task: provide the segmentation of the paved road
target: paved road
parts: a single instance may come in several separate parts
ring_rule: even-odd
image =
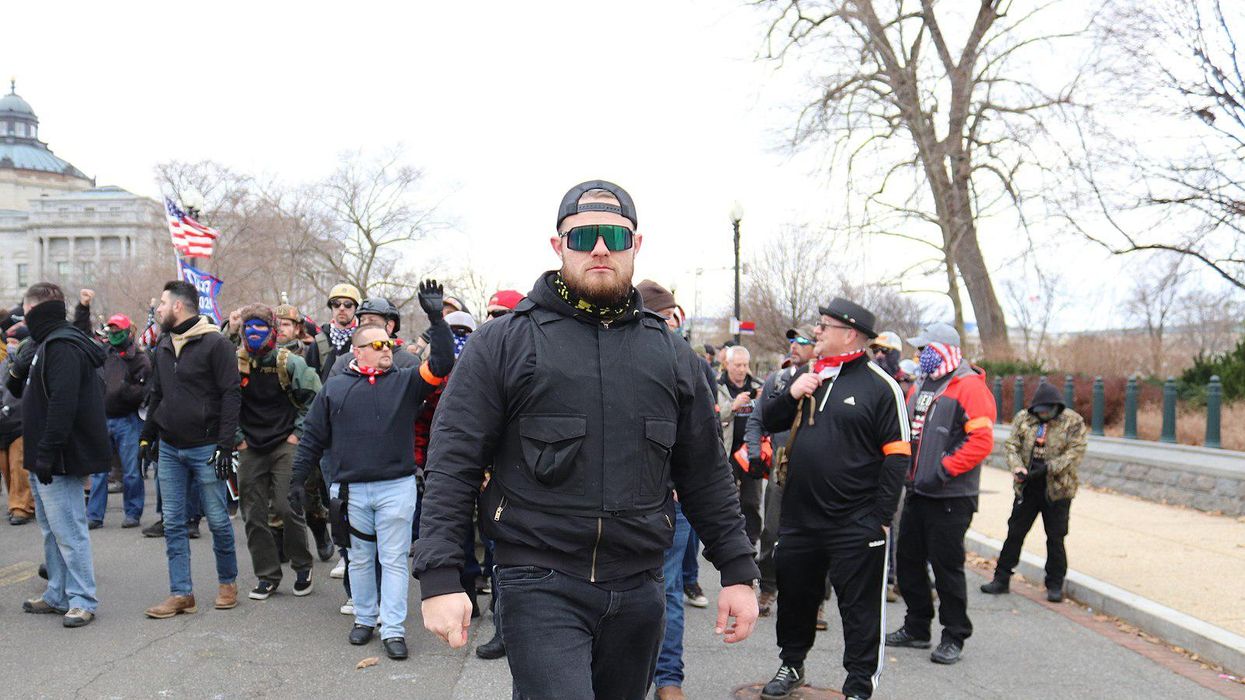
[[[279,594],[264,602],[244,600],[235,611],[215,611],[209,605],[215,587],[210,536],[192,542],[194,578],[201,597],[199,613],[167,620],[146,620],[141,611],[167,594],[163,540],[143,539],[136,530],[121,530],[118,494],[105,527],[92,533],[101,604],[96,622],[81,630],[64,630],[57,617],[22,614],[21,601],[42,591],[42,581],[33,574],[42,554],[37,526],[0,527],[0,676],[9,697],[403,697],[474,700],[509,698],[509,677],[505,661],[481,661],[468,652],[493,632],[489,620],[474,626],[469,648],[452,652],[423,631],[418,619],[417,584],[411,586],[412,616],[407,625],[412,658],[404,663],[385,660],[378,641],[361,649],[345,643],[350,620],[336,611],[343,598],[338,581],[327,579],[331,564],[316,564],[316,591],[304,599],[288,594],[289,576]],[[931,665],[925,653],[913,650],[889,651],[878,697],[889,698],[1214,698],[1214,693],[1099,634],[1019,595],[993,599],[974,593],[969,602],[976,630],[961,664],[950,668]],[[713,612],[688,608],[686,691],[691,698],[728,698],[737,686],[768,679],[777,668],[772,617],[762,621],[752,640],[728,648],[712,634]],[[840,632],[834,623],[830,631],[821,634],[807,667],[814,685],[835,688],[842,681]],[[254,585],[248,557],[243,549],[239,557],[242,586]],[[368,656],[381,656],[379,665],[358,672],[355,663]],[[887,606],[892,621],[902,616],[902,603]],[[705,564],[705,583],[717,580]]]

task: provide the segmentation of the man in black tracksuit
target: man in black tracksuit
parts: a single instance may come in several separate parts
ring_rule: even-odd
[[[415,369],[394,367],[395,345],[381,326],[361,326],[351,336],[354,360],[343,373],[330,378],[311,404],[294,460],[294,468],[288,494],[292,509],[302,511],[307,479],[328,450],[328,476],[332,498],[344,501],[349,521],[349,566],[355,621],[348,638],[352,645],[368,644],[379,621],[384,649],[390,658],[406,659],[405,625],[409,579],[407,561],[417,497],[414,428],[423,400],[437,388],[453,366],[453,340],[442,315],[442,288],[432,280],[420,284],[419,301],[430,321],[430,358]],[[334,521],[335,541],[344,541],[341,521]],[[380,588],[378,601],[376,559],[380,557]]]
[[[751,583],[758,576],[725,457],[701,360],[654,312],[644,310],[630,280],[640,239],[631,198],[615,184],[594,180],[571,189],[563,199],[552,247],[562,258],[562,270],[545,273],[513,313],[482,326],[467,344],[439,403],[433,427],[414,567],[422,588],[424,625],[455,648],[464,645],[472,607],[458,577],[464,561],[462,546],[487,465],[493,474],[480,500],[487,536],[495,540],[502,632],[517,698],[589,697],[640,700],[650,686],[662,636],[665,595],[660,571],[675,528],[671,483],[688,518],[706,543],[706,556],[723,572],[717,626],[729,643],[748,636],[758,611]]]
[[[776,562],[778,584],[777,637],[783,664],[760,696],[768,700],[785,698],[806,682],[803,663],[814,642],[817,611],[823,599],[827,571],[839,604],[844,636],[844,666],[848,673],[841,690],[849,698],[869,698],[876,688],[882,665],[882,628],[888,529],[898,505],[900,487],[911,457],[905,402],[898,385],[865,354],[869,339],[875,337],[873,313],[845,299],[834,298],[821,312],[814,349],[818,357],[811,370],[804,368],[765,396],[762,411],[764,427],[773,433],[790,428],[786,452],[787,461]]]

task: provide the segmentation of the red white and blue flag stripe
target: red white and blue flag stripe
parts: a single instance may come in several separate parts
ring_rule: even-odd
[[[173,246],[183,257],[208,257],[212,255],[214,243],[219,237],[219,232],[201,224],[180,208],[170,199],[165,197],[166,211]]]

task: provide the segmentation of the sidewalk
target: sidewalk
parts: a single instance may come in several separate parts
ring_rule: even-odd
[[[1245,636],[1245,596],[1240,592],[1245,576],[1245,519],[1211,515],[1195,510],[1159,504],[1129,496],[1092,491],[1082,486],[1072,504],[1070,531],[1066,543],[1070,568],[1232,632]],[[972,523],[973,531],[1004,541],[1013,497],[1010,473],[988,466],[982,470],[979,510]],[[1045,558],[1045,537],[1040,521],[1034,524],[1023,550]]]

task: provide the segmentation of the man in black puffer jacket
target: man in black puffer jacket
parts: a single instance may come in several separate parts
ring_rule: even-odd
[[[712,395],[699,356],[655,313],[644,308],[631,280],[640,240],[632,198],[619,186],[599,180],[575,186],[563,197],[551,246],[562,257],[562,270],[546,272],[512,313],[488,323],[472,335],[443,394],[433,424],[414,567],[422,586],[424,626],[456,648],[465,644],[472,606],[460,583],[465,538],[478,496],[487,536],[494,539],[503,634],[516,698],[591,697],[639,700],[651,685],[662,636],[665,599],[661,568],[674,531],[673,484],[686,515],[706,545],[705,555],[723,574],[715,630],[731,643],[748,637],[758,612],[751,584],[759,576],[722,446]],[[482,496],[479,490],[489,464],[493,474]]]
[[[63,290],[51,283],[36,283],[25,294],[26,321],[32,340],[10,369],[7,386],[14,395],[22,398],[24,457],[25,467],[35,479],[31,485],[47,558],[48,588],[42,596],[25,601],[22,608],[29,613],[62,613],[65,627],[81,627],[91,622],[98,605],[81,479],[92,474],[106,473],[110,467],[108,434],[105,420],[103,383],[96,371],[104,362],[104,353],[96,342],[67,322]]]

